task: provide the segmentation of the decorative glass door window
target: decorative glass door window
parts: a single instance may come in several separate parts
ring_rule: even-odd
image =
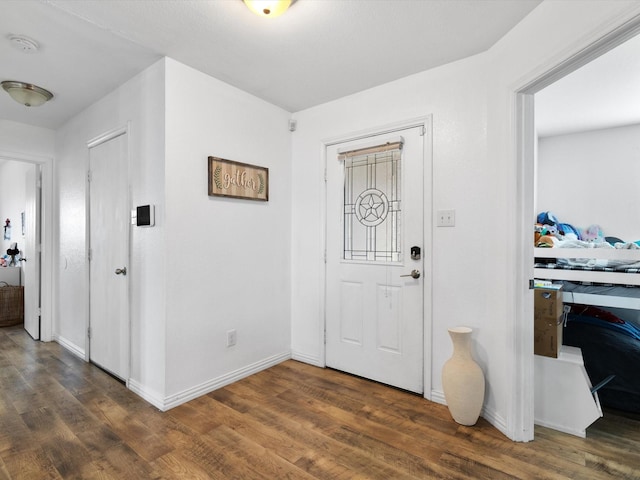
[[[372,262],[396,263],[401,261],[401,142],[340,154],[339,159],[344,161],[344,173],[345,177],[343,215],[344,260]]]

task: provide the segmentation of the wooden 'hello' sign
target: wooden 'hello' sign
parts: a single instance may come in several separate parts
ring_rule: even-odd
[[[208,194],[211,196],[221,196],[239,198],[262,201],[268,201],[268,168],[251,165],[210,156],[208,159],[208,173],[209,177],[208,186]]]

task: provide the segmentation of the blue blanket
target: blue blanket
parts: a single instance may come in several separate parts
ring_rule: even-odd
[[[574,314],[570,314],[569,319],[563,333],[563,344],[581,348],[586,370],[593,386],[612,375],[616,376],[598,391],[601,405],[620,410],[636,413],[640,413],[640,341],[636,337],[635,333],[631,334],[623,328],[612,327],[605,321],[597,319],[581,318]]]

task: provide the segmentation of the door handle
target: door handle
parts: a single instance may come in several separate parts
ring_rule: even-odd
[[[126,275],[127,273],[127,268],[125,267],[121,267],[123,268],[118,268],[115,270],[115,274],[120,275]]]
[[[402,275],[399,276],[402,277],[409,277],[409,276],[415,279],[416,279],[420,278],[421,274],[419,270],[415,269],[413,270],[412,270],[410,274]]]

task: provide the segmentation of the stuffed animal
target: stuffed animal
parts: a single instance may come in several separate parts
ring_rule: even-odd
[[[587,242],[600,243],[604,242],[604,235],[602,230],[600,226],[594,224],[591,225],[581,232],[580,239]]]
[[[556,246],[554,241],[555,237],[548,235],[544,235],[539,237],[535,244],[534,243],[535,247],[552,247]]]
[[[534,228],[534,246],[539,247],[554,247],[554,238],[559,238],[556,228],[548,225],[544,225],[536,224]]]
[[[546,232],[542,231],[542,235],[548,235],[556,238],[561,239],[561,236],[558,229],[556,225],[546,225],[545,228],[546,228]]]
[[[537,215],[537,223],[544,225],[550,225],[555,226],[558,222],[558,220],[556,216],[551,212],[543,212]]]
[[[563,235],[565,240],[578,240],[580,236],[579,230],[575,227],[569,224],[565,223],[558,223],[557,225],[559,233]]]

